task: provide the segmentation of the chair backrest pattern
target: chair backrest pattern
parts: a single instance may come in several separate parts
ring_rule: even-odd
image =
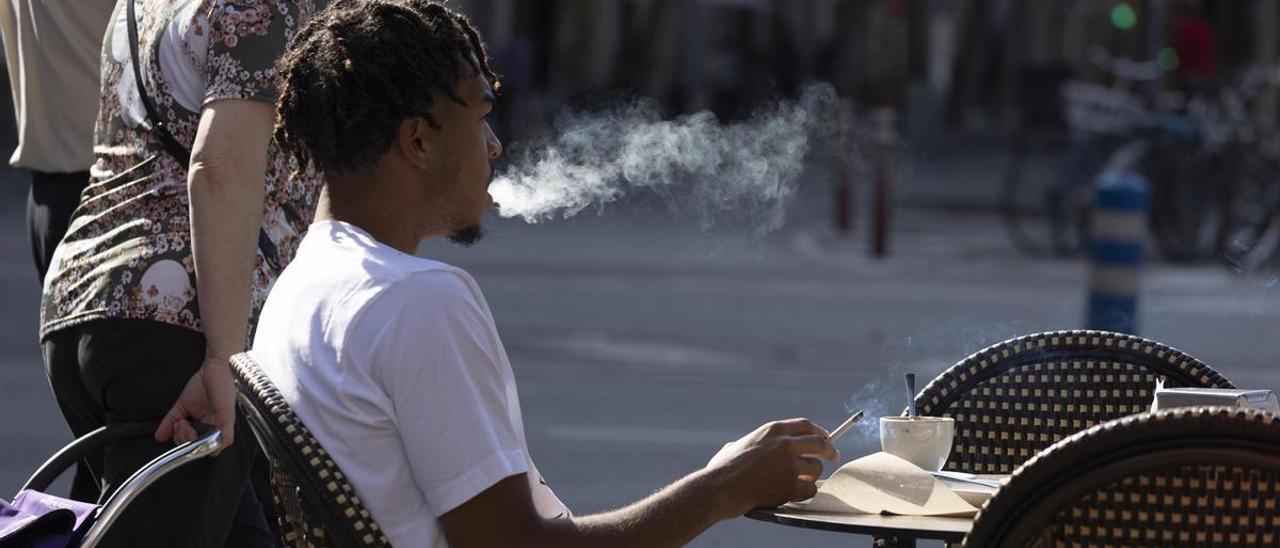
[[[1045,535],[1056,543],[1090,545],[1205,546],[1277,545],[1280,517],[1276,507],[1280,474],[1275,470],[1266,470],[1236,465],[1203,465],[1185,466],[1127,477],[1090,493],[1059,512]]]
[[[1100,425],[1060,441],[1016,470],[1009,483],[985,504],[965,542],[969,546],[1280,546],[1280,419],[1271,413],[1222,407],[1201,407],[1140,414]]]
[[[1077,330],[1032,334],[993,345],[962,360],[935,379],[916,396],[916,404],[922,415],[953,417],[956,421],[955,444],[945,469],[974,473],[1008,473],[1043,449],[1072,434],[1107,421],[1149,410],[1157,378],[1164,378],[1167,386],[1231,388],[1231,383],[1202,362],[1174,348],[1135,336],[1106,332]]]
[[[232,357],[231,364],[239,386],[241,407],[257,438],[272,463],[274,494],[281,520],[281,528],[286,546],[322,547],[332,546],[389,547],[390,542],[367,510],[338,466],[292,410],[276,387],[257,365],[252,356],[246,353]]]

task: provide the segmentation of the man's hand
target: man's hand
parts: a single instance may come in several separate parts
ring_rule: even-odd
[[[820,458],[839,463],[839,453],[830,442],[828,432],[805,418],[767,423],[740,439],[725,445],[708,463],[706,470],[718,478],[726,496],[726,518],[741,515],[757,508],[777,506],[787,502],[808,499],[816,494],[816,482],[823,470]]]
[[[197,439],[197,432],[188,419],[211,424],[220,429],[223,447],[230,446],[234,440],[235,407],[236,391],[228,361],[222,358],[206,357],[200,369],[191,377],[178,399],[162,421],[155,434],[156,441],[166,441],[172,438],[177,445]]]

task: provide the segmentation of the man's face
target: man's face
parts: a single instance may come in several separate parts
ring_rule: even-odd
[[[495,98],[490,83],[481,75],[461,78],[455,90],[466,103],[465,107],[445,98],[438,98],[432,113],[441,127],[431,148],[433,156],[431,179],[439,182],[439,187],[431,190],[438,195],[449,226],[449,239],[468,246],[479,240],[482,234],[480,228],[482,216],[492,204],[487,188],[494,174],[490,162],[500,156],[503,147],[487,122],[487,118],[494,106]]]

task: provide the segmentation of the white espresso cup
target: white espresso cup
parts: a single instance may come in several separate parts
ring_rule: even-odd
[[[940,471],[949,457],[954,437],[954,419],[949,417],[926,417],[922,416],[911,418],[900,416],[886,416],[880,418],[880,437],[882,450],[906,460],[927,471]]]

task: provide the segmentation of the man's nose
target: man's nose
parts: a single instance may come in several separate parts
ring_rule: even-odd
[[[487,122],[485,126],[486,132],[486,141],[489,157],[491,160],[495,160],[500,157],[503,151],[503,147],[501,142],[497,137]]]

